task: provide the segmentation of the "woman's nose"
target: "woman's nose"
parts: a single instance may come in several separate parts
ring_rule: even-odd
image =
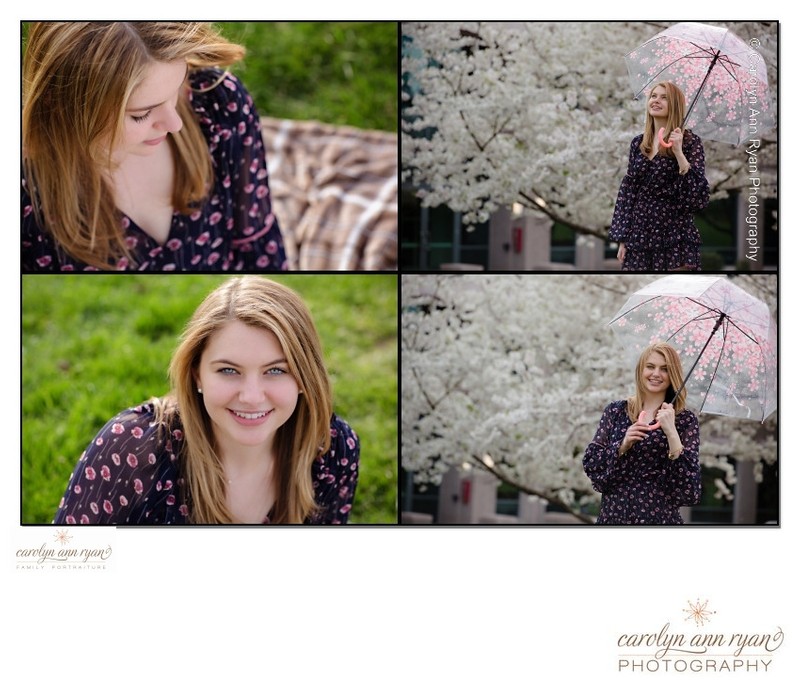
[[[183,123],[181,118],[177,111],[177,107],[165,104],[158,120],[155,125],[165,132],[174,133],[178,132],[181,130]]]
[[[258,378],[246,378],[240,386],[239,399],[242,403],[257,405],[262,403],[264,394],[263,388]]]

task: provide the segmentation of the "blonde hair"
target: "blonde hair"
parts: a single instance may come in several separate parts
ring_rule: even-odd
[[[675,398],[675,393],[682,385],[684,380],[682,367],[680,358],[677,352],[671,345],[661,342],[657,342],[646,347],[640,355],[635,371],[635,378],[636,394],[628,399],[627,404],[628,415],[632,422],[636,422],[640,413],[643,409],[645,395],[646,393],[643,374],[650,353],[658,353],[664,358],[670,383],[665,398],[665,402],[673,402],[674,409],[676,414],[682,412],[686,405],[686,387],[682,388],[679,395]]]
[[[100,269],[113,269],[113,261],[122,258],[131,259],[108,177],[113,167],[111,155],[115,143],[122,136],[126,106],[135,88],[140,84],[150,63],[185,60],[190,70],[209,66],[229,66],[244,57],[244,48],[224,40],[210,25],[197,22],[36,22],[29,26],[23,69],[22,141],[24,174],[38,224],[52,235],[61,250],[73,258]],[[178,97],[178,112],[183,122],[182,131],[167,136],[176,165],[172,204],[179,212],[188,213],[208,195],[214,179],[208,146],[192,110],[187,94]]]
[[[676,128],[683,128],[686,104],[685,96],[682,90],[672,82],[664,81],[655,85],[648,93],[648,100],[657,86],[665,87],[668,104],[668,113],[665,134],[666,138]],[[652,152],[653,144],[657,144],[657,132],[654,117],[650,114],[649,105],[646,109],[644,135],[639,149],[648,157]],[[674,156],[673,148],[661,148],[659,144],[658,153],[662,155]],[[684,135],[691,135],[691,131],[684,131]]]
[[[308,308],[298,294],[282,284],[257,276],[244,276],[229,279],[206,297],[187,324],[169,368],[172,391],[171,398],[158,404],[157,418],[167,425],[176,409],[183,425],[184,445],[181,456],[190,498],[190,518],[193,523],[210,524],[235,522],[225,503],[226,481],[218,455],[211,422],[197,389],[196,376],[202,354],[212,336],[229,322],[237,320],[253,327],[270,331],[276,336],[285,355],[290,373],[296,381],[301,392],[294,413],[275,435],[277,500],[270,519],[272,523],[303,523],[316,509],[312,480],[312,464],[321,452],[330,449],[330,421],[332,414],[332,398],[330,382],[323,360],[320,340]]]

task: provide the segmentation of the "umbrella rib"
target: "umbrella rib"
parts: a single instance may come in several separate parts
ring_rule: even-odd
[[[691,58],[694,59],[708,59],[710,58],[709,54],[697,55],[691,53],[689,54],[680,56],[664,66],[661,70],[648,80],[646,82],[638,92],[634,95],[634,99],[638,99],[638,98],[650,84],[654,82],[663,72],[682,60]]]
[[[732,319],[728,318],[731,324],[745,336],[757,345],[761,345],[760,341],[739,325]]]
[[[660,294],[656,294],[640,302],[621,313],[611,320],[608,324],[612,324],[624,316],[628,315],[635,310],[658,299],[665,298],[672,298],[669,296],[665,296]],[[684,297],[709,311],[718,313],[721,312],[705,304],[690,297]]]
[[[720,314],[720,311],[712,311],[710,310],[703,313],[701,313],[687,320],[670,334],[666,340],[671,340],[691,324],[697,322],[701,321],[717,319]],[[708,315],[713,312],[713,317]]]

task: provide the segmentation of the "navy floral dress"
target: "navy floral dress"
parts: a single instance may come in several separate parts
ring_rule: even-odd
[[[644,440],[634,444],[625,454],[618,456],[618,450],[631,423],[627,411],[627,401],[612,402],[605,409],[594,438],[587,448],[583,460],[584,470],[596,491],[603,494],[597,524],[683,524],[678,508],[698,504],[701,493],[701,479],[699,457],[699,426],[697,418],[691,411],[685,409],[675,416],[675,424],[684,448],[683,453],[675,460],[668,459],[669,445],[666,436],[661,429],[655,429]]]
[[[187,502],[187,487],[182,477],[180,464],[183,435],[181,422],[177,419],[167,436],[160,436],[159,424],[154,421],[153,403],[147,403],[123,411],[105,425],[80,457],[54,519],[54,524],[179,525],[189,523],[190,508]],[[345,421],[335,415],[331,418],[331,449],[314,460],[311,474],[318,511],[314,517],[307,520],[307,524],[345,524],[352,508],[358,476],[360,445],[357,435]]]
[[[125,215],[120,225],[136,264],[123,258],[111,264],[117,270],[164,271],[261,271],[286,269],[286,259],[282,236],[271,205],[265,153],[259,119],[251,97],[237,78],[227,73],[217,87],[211,87],[223,74],[217,69],[202,69],[190,74],[191,103],[209,147],[214,171],[214,186],[209,198],[190,215],[174,212],[168,239],[161,245]],[[50,272],[81,271],[94,269],[65,255],[56,245],[51,236],[37,224],[24,178],[22,192],[22,272]]]
[[[621,183],[616,202],[609,237],[613,241],[624,243],[627,250],[621,270],[638,271],[667,271],[681,268],[700,270],[700,236],[692,215],[705,208],[709,201],[709,186],[705,174],[704,150],[700,138],[694,134],[686,134],[683,143],[684,154],[692,168],[684,175],[680,175],[677,161],[674,157],[657,155],[651,161],[638,149],[644,136],[640,134],[631,142],[627,172]]]

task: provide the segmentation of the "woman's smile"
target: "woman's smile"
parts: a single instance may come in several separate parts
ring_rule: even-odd
[[[258,412],[233,410],[235,409],[230,409],[228,410],[237,422],[246,426],[257,426],[263,424],[274,411],[273,409]]]

